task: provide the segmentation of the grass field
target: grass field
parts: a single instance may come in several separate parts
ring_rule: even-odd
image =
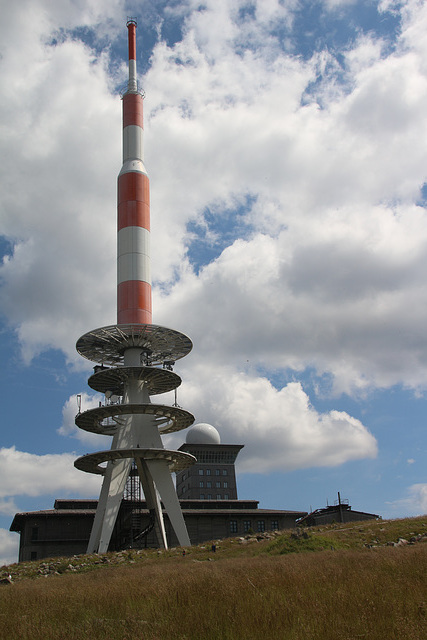
[[[361,638],[372,640],[425,640],[427,636],[427,517],[396,521],[371,521],[349,525],[336,525],[308,531],[305,535],[294,536],[289,530],[271,539],[231,539],[219,542],[214,555],[207,544],[187,549],[185,557],[179,548],[160,553],[153,551],[130,551],[104,556],[85,556],[12,566],[1,570],[3,575],[11,574],[14,583],[0,587],[0,638],[29,640],[72,639],[147,640],[204,639],[257,640],[266,637],[294,640],[355,640]],[[401,537],[414,543],[392,546]]]

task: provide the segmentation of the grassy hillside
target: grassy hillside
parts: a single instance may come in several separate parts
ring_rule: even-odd
[[[371,640],[424,640],[427,636],[427,517],[392,521],[370,521],[355,524],[327,526],[298,532],[289,531],[218,541],[215,554],[209,544],[187,549],[184,556],[181,548],[160,552],[154,550],[128,551],[102,556],[94,555],[27,563],[1,568],[1,578],[11,577],[12,582],[0,587],[0,637],[37,640],[90,638],[116,640],[259,639],[265,636],[289,640],[340,640],[364,638]]]

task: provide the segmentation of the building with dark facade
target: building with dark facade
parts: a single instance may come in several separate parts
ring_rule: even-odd
[[[305,516],[306,512],[290,510],[259,509],[257,500],[238,500],[235,470],[235,460],[243,445],[222,445],[217,430],[209,424],[194,425],[188,432],[186,442],[179,449],[196,456],[197,462],[191,467],[177,473],[176,487],[180,504],[191,542],[195,544],[252,533],[293,528],[297,520]],[[53,509],[15,514],[10,530],[20,533],[19,562],[58,556],[85,554],[98,502],[94,500],[62,500],[56,499]],[[109,546],[110,551],[132,548],[156,548],[159,544],[155,533],[154,516],[142,498],[137,476],[131,474],[118,515]],[[170,547],[179,545],[166,512],[163,513],[167,539]]]
[[[332,505],[318,509],[304,516],[298,523],[299,525],[312,526],[317,526],[335,523],[346,523],[380,518],[380,515],[353,510],[352,509],[347,500],[341,500],[340,494],[338,492],[338,500]]]
[[[179,499],[214,500],[237,500],[237,488],[235,472],[235,461],[238,454],[244,445],[224,445],[220,443],[220,437],[218,431],[211,425],[200,423],[189,430],[187,434],[186,443],[180,446],[179,450],[193,455],[197,460],[196,464],[176,474],[176,488]]]

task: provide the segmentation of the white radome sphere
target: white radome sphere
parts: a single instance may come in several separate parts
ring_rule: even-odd
[[[216,428],[206,423],[200,423],[195,425],[187,432],[186,441],[187,444],[205,445],[205,444],[212,445],[210,444],[219,445],[220,443],[220,436]]]

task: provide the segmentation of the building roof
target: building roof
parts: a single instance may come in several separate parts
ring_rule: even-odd
[[[241,509],[243,508],[235,509],[229,509],[231,508],[224,509],[218,508],[214,510],[196,509],[190,509],[182,508],[182,512],[185,514],[199,514],[205,516],[210,515],[214,517],[219,514],[224,515],[241,515],[266,516],[276,515],[279,516],[283,516],[287,515],[296,518],[302,517],[307,514],[305,512],[273,509]]]
[[[236,459],[238,454],[245,445],[213,444],[184,443],[179,447],[178,451],[189,453],[197,458],[197,462],[194,464],[220,464],[234,465]]]
[[[306,516],[306,512],[290,510],[264,509],[258,509],[258,500],[181,500],[180,502],[183,513],[189,515],[199,515],[215,517],[221,515],[246,515],[256,517],[277,515],[278,516],[292,516],[296,519]],[[94,516],[97,504],[97,500],[55,500],[54,509],[16,513],[9,530],[19,532],[23,529],[26,520],[45,517],[57,518],[62,517]],[[121,508],[138,508],[142,512],[148,512],[145,501],[130,501],[124,500]]]
[[[95,509],[53,509],[49,510],[44,510],[16,513],[9,529],[11,531],[20,532],[23,528],[26,520],[30,518],[55,517],[59,517],[90,516],[95,514]]]
[[[360,511],[352,510],[351,506],[347,503],[343,503],[335,505],[330,505],[326,507],[317,509],[307,514],[300,520],[298,524],[302,524],[316,518],[342,512],[351,512],[354,516],[354,514],[373,519],[381,517],[378,515]]]

